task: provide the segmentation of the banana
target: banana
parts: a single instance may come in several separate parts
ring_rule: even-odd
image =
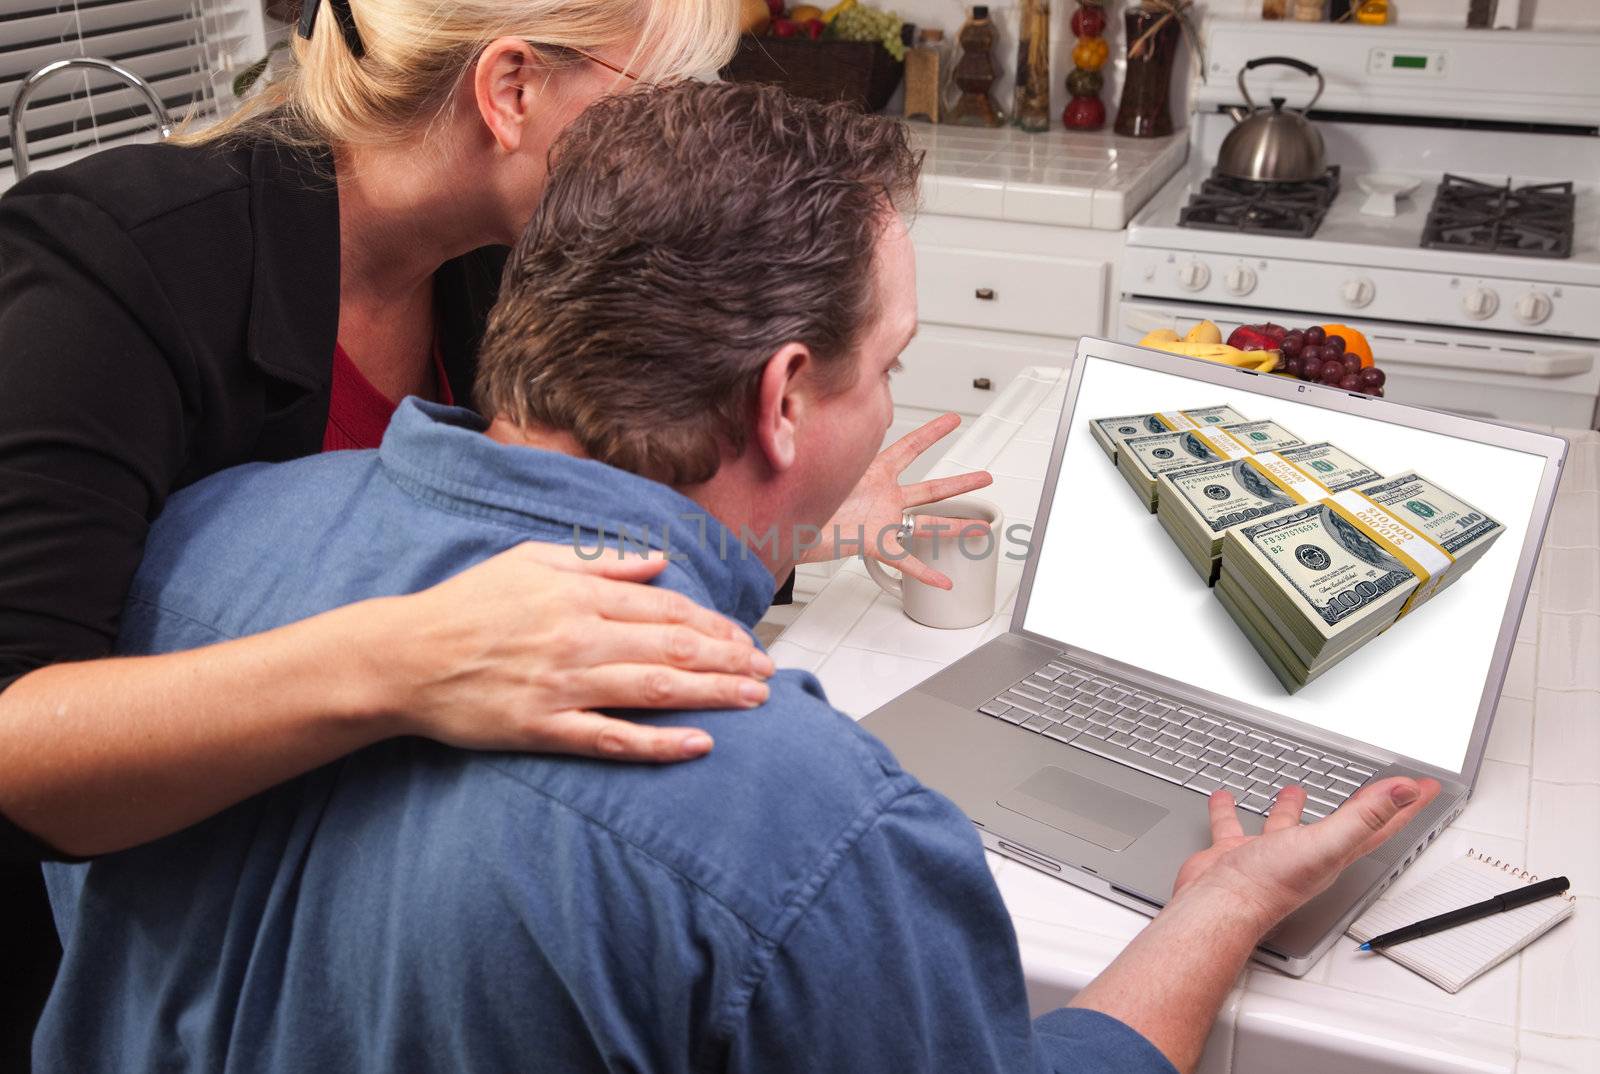
[[[1240,365],[1253,360],[1252,356],[1254,352],[1245,352],[1221,343],[1214,344],[1178,341],[1158,341],[1146,343],[1147,346],[1170,353],[1213,361],[1231,365]]]
[[[1277,351],[1246,351],[1221,343],[1202,343],[1160,340],[1151,342],[1147,338],[1143,345],[1169,353],[1211,361],[1236,367],[1251,368],[1264,372],[1274,369],[1280,359]]]
[[[1140,341],[1140,345],[1174,354],[1211,361],[1235,367],[1253,369],[1259,372],[1270,372],[1279,364],[1280,356],[1278,351],[1245,351],[1221,342],[1219,329],[1211,321],[1203,321],[1190,329],[1187,338],[1180,338],[1175,330],[1166,328],[1153,330]],[[1198,337],[1217,337],[1207,340]]]

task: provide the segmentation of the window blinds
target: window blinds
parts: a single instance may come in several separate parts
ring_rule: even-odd
[[[28,74],[50,61],[83,55],[111,60],[135,72],[151,84],[176,124],[194,107],[203,114],[231,105],[228,73],[244,47],[259,44],[260,17],[251,0],[84,0],[71,3],[47,0],[0,0],[0,169],[9,169],[12,162],[8,117],[17,88]],[[111,74],[74,69],[54,75],[35,90],[24,114],[30,164],[156,127],[142,95]]]

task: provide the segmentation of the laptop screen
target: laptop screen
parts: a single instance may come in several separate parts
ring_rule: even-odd
[[[1024,627],[1031,632],[1451,771],[1463,766],[1546,463],[1544,456],[1403,426],[1086,355],[1048,522],[1042,537]]]

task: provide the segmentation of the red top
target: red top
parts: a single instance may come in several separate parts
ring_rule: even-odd
[[[336,341],[333,364],[329,414],[322,445],[322,451],[377,448],[398,405],[373,386]],[[432,355],[438,402],[453,406],[454,400],[443,365],[441,353],[436,340]]]

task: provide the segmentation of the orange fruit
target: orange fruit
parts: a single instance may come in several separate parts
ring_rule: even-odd
[[[1339,337],[1344,340],[1346,353],[1354,354],[1360,357],[1362,368],[1368,368],[1374,366],[1374,357],[1370,346],[1365,336],[1358,330],[1346,325],[1338,324],[1327,324],[1322,326],[1327,335]]]

